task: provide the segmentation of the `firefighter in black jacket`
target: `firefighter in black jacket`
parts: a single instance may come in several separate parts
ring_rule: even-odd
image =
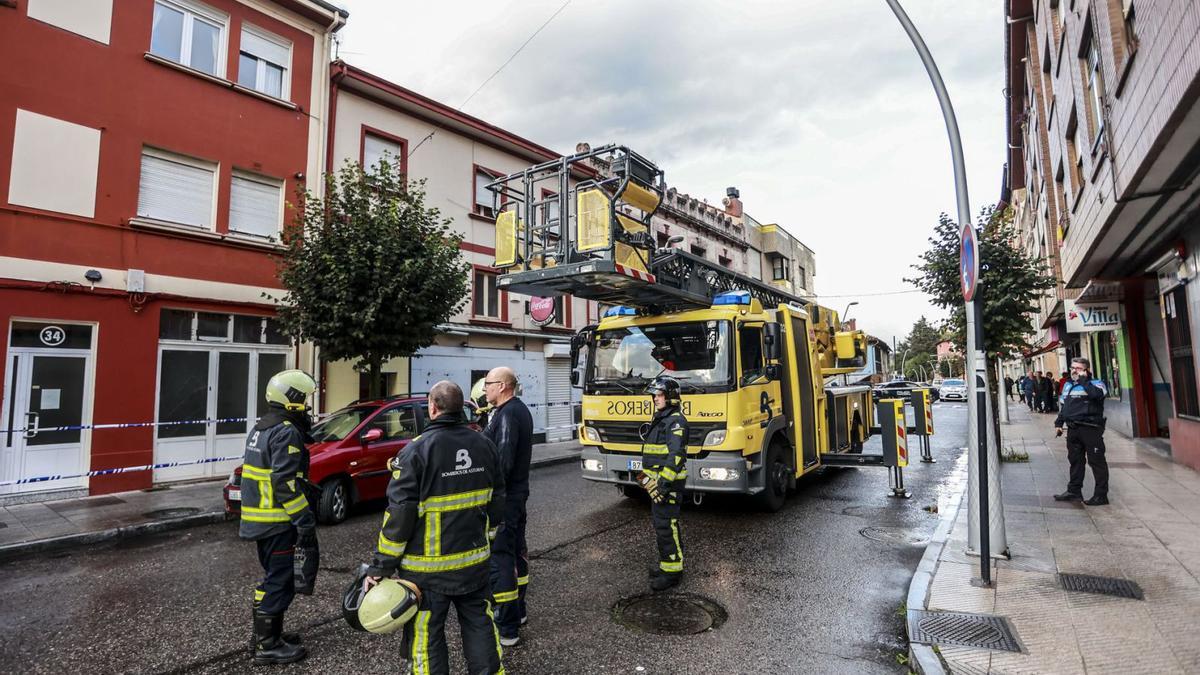
[[[484,434],[497,446],[506,488],[504,518],[505,526],[492,544],[491,580],[493,595],[497,606],[495,618],[501,644],[506,647],[520,644],[519,627],[526,619],[525,593],[529,578],[526,532],[526,504],[529,494],[529,473],[532,451],[533,420],[528,408],[516,395],[517,378],[510,368],[499,367],[490,371],[484,383],[484,393],[493,409]]]
[[[1067,491],[1054,497],[1059,501],[1077,501],[1082,499],[1085,461],[1092,468],[1095,485],[1094,495],[1083,503],[1093,506],[1108,504],[1108,473],[1103,436],[1105,421],[1103,410],[1107,391],[1103,380],[1091,380],[1090,363],[1086,358],[1073,358],[1071,366],[1071,379],[1063,386],[1060,398],[1060,410],[1055,422],[1057,436],[1062,436],[1064,424],[1067,429],[1068,460],[1070,465],[1069,481]]]
[[[313,378],[301,370],[287,370],[277,374],[268,381],[265,394],[270,409],[255,425],[248,438],[242,467],[240,537],[256,541],[259,560],[266,575],[255,591],[253,619],[254,637],[254,659],[256,663],[290,663],[304,658],[307,653],[296,635],[282,633],[284,615],[295,595],[293,553],[297,544],[316,546],[316,519],[304,494],[302,484],[309,469],[309,456],[305,443],[309,438],[310,420],[305,402],[317,387]]]
[[[462,390],[455,384],[444,380],[434,385],[427,400],[431,424],[392,460],[392,478],[387,489],[388,502],[377,544],[377,551],[364,583],[368,588],[385,576],[398,575],[416,584],[421,592],[420,610],[404,628],[404,649],[414,673],[449,673],[449,659],[444,627],[450,604],[456,607],[469,672],[473,675],[502,672],[501,649],[493,623],[489,577],[490,544],[502,522],[505,489],[495,445],[465,425]]]
[[[688,435],[688,422],[680,411],[680,386],[674,378],[658,377],[646,389],[653,397],[656,410],[643,440],[643,469],[639,479],[651,497],[651,519],[655,532],[659,558],[658,566],[651,569],[651,589],[661,591],[678,584],[683,573],[683,553],[679,520],[681,494],[686,478],[686,447]]]

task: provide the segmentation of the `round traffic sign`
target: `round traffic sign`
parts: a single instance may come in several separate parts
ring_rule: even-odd
[[[976,230],[968,223],[962,227],[960,234],[960,279],[964,300],[969,303],[973,300],[979,284],[979,248]]]

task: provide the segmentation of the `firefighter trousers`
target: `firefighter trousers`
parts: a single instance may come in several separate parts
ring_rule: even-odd
[[[504,524],[492,544],[490,578],[495,604],[496,623],[501,636],[508,638],[517,636],[521,619],[526,616],[524,597],[529,576],[527,547],[525,534],[527,517],[525,497],[506,501]]]
[[[297,531],[292,527],[285,532],[256,541],[259,561],[266,575],[255,590],[255,601],[257,609],[265,614],[274,615],[284,614],[295,597],[293,569],[295,544],[297,540]]]
[[[1067,491],[1076,494],[1082,494],[1085,472],[1085,463],[1091,467],[1095,484],[1094,496],[1107,497],[1109,473],[1105,455],[1106,450],[1101,429],[1094,427],[1072,426],[1068,424],[1066,439],[1070,469]]]
[[[502,652],[494,622],[490,589],[485,585],[476,591],[460,595],[446,595],[422,588],[420,609],[404,628],[404,652],[409,660],[410,672],[414,675],[445,675],[450,672],[449,657],[445,631],[445,624],[450,605],[455,607],[460,628],[464,655],[469,675],[492,675],[503,672],[501,659]]]
[[[651,503],[651,519],[655,534],[659,557],[659,570],[668,573],[681,573],[683,569],[683,552],[681,538],[680,513],[680,491],[672,490],[666,493],[664,500],[660,503]]]

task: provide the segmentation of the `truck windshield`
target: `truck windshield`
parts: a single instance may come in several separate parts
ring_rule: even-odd
[[[658,375],[672,376],[680,381],[683,392],[709,392],[728,389],[732,379],[730,333],[729,322],[713,320],[604,330],[596,334],[587,385],[588,393],[627,393],[642,394],[645,386]]]

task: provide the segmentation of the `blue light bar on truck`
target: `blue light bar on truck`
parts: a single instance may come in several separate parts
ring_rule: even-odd
[[[624,306],[615,306],[606,310],[603,315],[604,318],[615,316],[633,316],[637,314],[636,309]]]
[[[713,298],[713,306],[726,305],[749,305],[751,301],[751,296],[749,291],[730,291],[719,294]]]

